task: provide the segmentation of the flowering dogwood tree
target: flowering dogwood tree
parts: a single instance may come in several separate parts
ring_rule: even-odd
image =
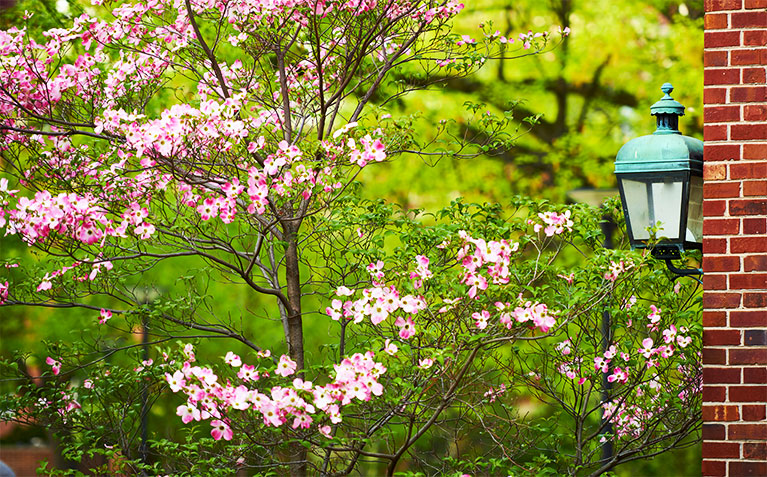
[[[522,387],[558,404],[575,421],[572,459],[562,468],[608,470],[618,464],[671,447],[697,428],[694,409],[699,375],[688,293],[662,294],[647,277],[657,274],[648,258],[600,249],[593,216],[519,200],[511,210],[455,204],[437,216],[421,218],[380,202],[367,203],[353,196],[360,170],[402,154],[466,157],[507,148],[521,131],[512,127],[512,112],[499,117],[470,104],[471,126],[440,123],[433,139],[414,138],[410,118],[393,118],[385,109],[401,95],[474,72],[489,59],[509,59],[512,42],[520,55],[542,52],[551,35],[529,32],[510,39],[482,24],[476,36],[451,34],[450,21],[464,6],[456,1],[295,0],[247,1],[156,0],[109,5],[94,1],[94,11],[75,18],[71,27],[38,33],[20,27],[0,33],[0,147],[5,175],[0,181],[0,227],[46,255],[40,263],[8,261],[0,285],[0,305],[78,308],[92,314],[94,327],[130,331],[142,324],[158,351],[131,369],[107,363],[101,358],[138,345],[103,347],[85,342],[58,348],[44,359],[53,377],[40,386],[30,379],[8,409],[12,418],[47,423],[68,433],[82,433],[72,452],[101,453],[142,472],[248,467],[263,472],[288,467],[292,475],[349,473],[373,460],[391,475],[405,459],[435,471],[466,470],[462,440],[481,431],[477,453],[489,447],[509,473],[532,448],[527,441],[530,424],[513,410],[513,397]],[[211,445],[191,448],[169,440],[156,440],[153,452],[171,454],[153,464],[136,444],[138,418],[146,415],[149,392],[154,397],[177,395],[176,416],[185,424],[203,423]],[[223,318],[193,280],[237,282],[273,302],[273,313]],[[183,280],[188,293],[149,301],[139,278],[158,264],[202,260],[211,268],[206,276]],[[304,337],[306,318],[332,328],[330,356],[309,363]],[[229,340],[250,351],[199,359],[192,343],[215,338]],[[259,318],[282,322],[283,342],[263,343],[257,326],[242,323]],[[617,317],[615,330],[598,337],[591,321],[607,310]],[[577,266],[555,265],[568,247],[585,255]],[[423,442],[454,442],[456,451],[440,450],[418,451]],[[601,459],[596,450],[609,440],[619,451]],[[328,300],[318,311],[304,306],[313,294]],[[87,378],[76,388],[64,377],[86,372]]]

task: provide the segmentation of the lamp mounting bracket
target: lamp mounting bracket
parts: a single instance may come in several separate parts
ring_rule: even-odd
[[[678,268],[673,265],[671,259],[667,258],[663,261],[665,261],[667,267],[670,271],[676,275],[673,279],[672,282],[681,277],[690,277],[697,281],[702,285],[702,281],[697,276],[703,276],[703,270],[698,268],[682,269]]]

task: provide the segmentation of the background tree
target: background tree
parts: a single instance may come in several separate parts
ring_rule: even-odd
[[[522,194],[564,202],[568,191],[579,188],[614,188],[613,161],[618,150],[628,139],[652,132],[654,123],[647,110],[658,98],[659,85],[667,81],[673,82],[682,102],[687,106],[684,133],[702,139],[702,91],[703,1],[595,1],[563,0],[506,2],[489,0],[471,2],[456,23],[458,31],[469,32],[477,23],[491,21],[503,34],[558,25],[571,28],[573,32],[561,46],[548,53],[511,62],[498,62],[469,77],[447,81],[442,88],[410,95],[401,102],[402,111],[423,111],[424,126],[448,117],[460,122],[461,105],[466,101],[485,104],[486,108],[497,113],[516,103],[516,122],[532,115],[542,114],[539,124],[519,140],[511,151],[498,150],[477,160],[463,161],[458,158],[444,158],[432,168],[415,167],[420,162],[414,158],[388,164],[376,170],[375,177],[362,177],[371,185],[368,197],[389,197],[401,204],[416,208],[436,208],[459,195],[481,200],[504,201],[509,195]],[[428,125],[418,131],[422,137],[431,137]],[[424,162],[434,165],[433,158],[423,157]]]

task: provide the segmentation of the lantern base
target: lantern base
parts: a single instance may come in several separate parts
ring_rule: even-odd
[[[681,253],[680,249],[676,246],[661,246],[663,245],[652,248],[651,253],[653,257],[659,260],[676,260],[681,259]]]

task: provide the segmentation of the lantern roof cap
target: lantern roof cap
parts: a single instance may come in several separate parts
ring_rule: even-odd
[[[666,134],[660,135],[652,134],[633,139],[624,145],[618,152],[615,162],[615,173],[667,172],[682,171],[690,171],[702,176],[703,162],[703,142],[697,139],[679,134]]]
[[[703,142],[697,139],[683,135],[679,132],[677,118],[684,114],[684,106],[672,98],[670,94],[673,90],[673,86],[669,83],[664,83],[661,88],[665,96],[651,107],[651,114],[657,117],[657,130],[652,134],[643,136],[632,139],[621,148],[616,156],[615,169],[616,174],[690,171],[694,175],[702,176],[703,162]]]
[[[678,116],[684,116],[685,106],[673,99],[670,95],[674,88],[672,84],[668,83],[665,83],[660,87],[664,95],[661,99],[651,106],[651,115],[666,114],[672,114]]]

